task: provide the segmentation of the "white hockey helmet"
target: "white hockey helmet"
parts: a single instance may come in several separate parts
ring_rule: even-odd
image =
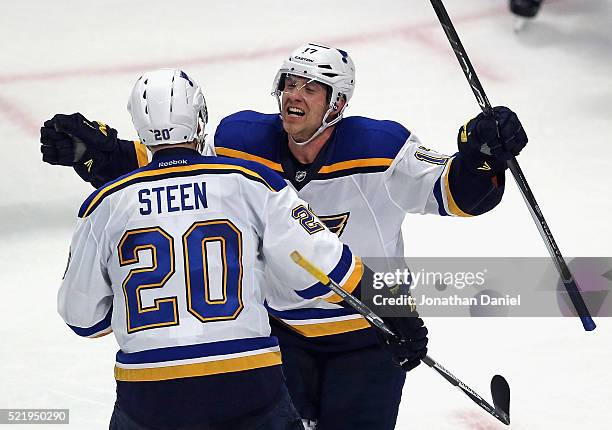
[[[313,43],[308,43],[295,50],[287,60],[285,60],[277,73],[273,84],[272,93],[277,99],[280,111],[282,112],[281,97],[285,78],[288,74],[308,78],[330,87],[329,106],[321,126],[313,136],[305,142],[295,142],[301,144],[306,144],[319,135],[322,131],[340,120],[353,94],[355,83],[355,65],[346,51]],[[344,107],[332,121],[327,122],[329,115],[338,109],[338,103],[343,96],[346,100]]]
[[[195,137],[200,148],[203,143],[205,135],[204,130],[208,117],[206,102],[200,86],[196,83],[184,72],[178,69],[161,69],[145,73],[138,79],[133,88],[127,106],[140,139],[147,146],[191,142]]]

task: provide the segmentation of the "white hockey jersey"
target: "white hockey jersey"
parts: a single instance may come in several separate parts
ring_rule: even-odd
[[[115,374],[118,381],[154,381],[219,374],[279,365],[281,359],[277,341],[271,336],[265,304],[281,312],[317,312],[336,311],[346,315],[347,310],[337,303],[341,300],[291,261],[290,252],[297,249],[348,290],[353,291],[358,285],[363,269],[358,258],[312,215],[304,201],[275,173],[257,163],[221,157],[204,157],[191,150],[176,148],[156,152],[150,164],[107,184],[92,194],[82,205],[71,245],[71,257],[58,296],[58,309],[65,322],[80,336],[95,337],[113,332],[121,349],[117,355]],[[363,319],[350,312],[338,325],[363,324]]]

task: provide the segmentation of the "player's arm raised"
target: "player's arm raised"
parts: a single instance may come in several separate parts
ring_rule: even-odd
[[[386,173],[385,185],[390,198],[398,206],[406,212],[459,216],[473,216],[482,214],[492,209],[500,202],[504,192],[506,163],[509,154],[518,155],[527,142],[527,137],[516,114],[506,107],[495,107],[494,118],[487,118],[482,114],[471,120],[460,128],[458,139],[458,152],[451,157],[436,152],[423,146],[412,134]]]
[[[90,121],[80,113],[69,114],[57,114],[51,119],[46,121],[41,129],[41,149],[43,161],[55,165],[72,166],[80,177],[97,188],[105,183],[148,163],[146,148],[139,142],[118,139],[116,130],[99,121]]]

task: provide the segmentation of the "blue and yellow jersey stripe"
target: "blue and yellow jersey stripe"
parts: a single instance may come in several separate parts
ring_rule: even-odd
[[[337,308],[333,309],[317,308],[309,308],[279,311],[266,306],[268,313],[294,331],[305,337],[317,337],[334,335],[369,328],[370,324],[359,314],[353,308]]]
[[[438,204],[438,210],[440,215],[446,216],[450,215],[462,217],[469,217],[473,216],[463,211],[457,204],[453,196],[449,183],[449,176],[454,158],[449,158],[446,167],[439,178],[436,181],[434,185],[434,196]]]
[[[319,170],[317,176],[318,179],[346,176],[358,173],[372,173],[386,171],[391,165],[394,158],[364,158],[348,160],[323,165]],[[283,173],[282,165],[278,162],[267,159],[247,152],[225,147],[214,147],[217,155],[253,161],[264,165],[280,173]]]
[[[326,307],[304,308],[279,311],[265,305],[270,315],[271,315],[293,330],[306,337],[316,337],[334,335],[369,328],[370,324],[353,309],[349,307],[338,307],[332,308]],[[343,252],[339,262],[328,276],[339,284],[347,292],[358,295],[360,283],[363,273],[363,265],[360,259],[352,255],[348,247],[344,245]],[[342,302],[341,298],[320,282],[305,289],[295,292],[304,299],[319,299],[326,303],[338,304]]]
[[[216,146],[215,151],[217,155],[227,157],[240,159],[253,161],[262,164],[275,171],[279,172],[283,171],[281,164],[277,162],[246,152],[230,148]]]
[[[345,280],[341,283],[342,288],[346,291],[351,294],[355,294],[360,295],[360,292],[358,290],[363,274],[363,264],[360,258],[355,256],[354,259],[354,266],[352,270],[345,276]],[[330,296],[323,299],[330,303],[339,303],[343,301],[341,297],[334,293]]]
[[[322,321],[294,321],[283,319],[279,320],[286,325],[292,330],[305,337],[314,338],[316,337],[329,336],[351,332],[358,330],[367,329],[371,327],[365,318],[358,314],[354,314],[343,318],[329,319]]]
[[[111,323],[113,309],[112,305],[105,317],[99,322],[89,327],[79,327],[67,324],[76,334],[82,337],[94,338],[101,337],[108,334],[112,332]]]
[[[326,179],[362,173],[371,173],[384,172],[390,167],[393,162],[393,158],[383,158],[375,157],[373,158],[364,158],[347,160],[325,165],[320,168],[317,177],[319,179]]]
[[[352,288],[350,292],[354,291],[360,281],[363,268],[360,260],[354,258],[348,246],[343,244],[342,254],[338,262],[332,271],[327,275],[334,281],[344,287]],[[328,287],[320,282],[318,282],[304,289],[295,292],[304,299],[312,299],[329,295],[331,291]]]
[[[313,179],[329,179],[363,173],[374,173],[383,172],[388,169],[412,133],[394,121],[379,121],[362,117],[346,117],[336,125],[334,135],[326,146],[326,158]],[[215,151],[219,155],[255,161],[285,175],[282,158],[283,147],[287,145],[287,135],[283,128],[282,122],[278,114],[263,114],[251,111],[243,111],[231,115],[223,119],[217,128],[215,136]]]
[[[249,370],[272,366],[281,365],[281,355],[276,338],[271,337],[238,339],[200,344],[155,349],[132,353],[126,353],[119,351],[116,356],[115,372],[115,378],[120,381],[135,382],[158,381],[182,378],[205,376]]]
[[[146,167],[135,171],[105,185],[90,195],[82,205],[78,217],[83,218],[88,217],[104,199],[110,195],[133,184],[168,178],[192,176],[203,174],[228,174],[237,173],[248,179],[258,182],[266,186],[270,191],[279,191],[287,185],[279,176],[272,176],[270,171],[265,172],[261,166],[247,161],[233,160],[221,158],[215,159],[225,161],[221,163],[202,163],[160,168],[154,168],[152,163]]]

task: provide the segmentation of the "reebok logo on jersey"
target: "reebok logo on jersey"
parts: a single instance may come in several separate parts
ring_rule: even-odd
[[[87,160],[89,161],[84,162],[84,164],[86,167],[88,172],[91,172],[91,170],[93,163],[93,159]]]
[[[177,160],[163,161],[159,162],[158,166],[161,167],[168,167],[178,165],[186,165],[188,164],[187,160],[183,159],[181,160]]]

